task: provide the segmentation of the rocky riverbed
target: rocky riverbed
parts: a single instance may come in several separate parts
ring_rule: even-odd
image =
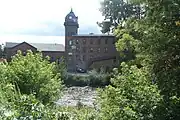
[[[97,94],[96,90],[94,90],[96,89],[91,87],[85,86],[87,87],[73,87],[65,88],[63,94],[63,95],[57,102],[56,101],[57,105],[64,106],[77,106],[77,104],[82,103],[80,104],[85,105],[90,107],[94,107]]]

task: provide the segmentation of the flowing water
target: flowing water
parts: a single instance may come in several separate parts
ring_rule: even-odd
[[[78,103],[82,103],[80,104],[91,107],[94,107],[97,94],[97,93],[95,89],[95,88],[90,87],[86,86],[87,87],[73,87],[65,88],[64,93],[63,91],[63,95],[56,103],[61,106],[77,106]]]

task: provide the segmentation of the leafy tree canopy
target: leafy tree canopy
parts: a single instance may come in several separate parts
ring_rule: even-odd
[[[54,102],[55,99],[56,101],[58,96],[59,97],[60,90],[62,87],[61,83],[60,74],[57,73],[55,63],[51,63],[47,60],[49,59],[44,59],[40,53],[34,54],[30,51],[28,51],[26,56],[23,56],[20,50],[17,55],[14,56],[12,60],[9,64],[8,68],[9,74],[9,81],[10,79],[12,83],[16,85],[17,88],[19,88],[21,93],[26,94],[34,94],[36,97],[38,99],[43,103],[45,104],[50,102]]]
[[[112,32],[112,31],[115,27],[116,29],[118,25],[122,25],[120,26],[122,27],[124,23],[127,19],[131,17],[140,19],[144,16],[144,12],[145,10],[144,6],[139,4],[133,3],[129,0],[104,0],[101,2],[101,6],[100,11],[101,11],[105,21],[98,23],[98,25],[102,28],[101,32],[103,33]]]

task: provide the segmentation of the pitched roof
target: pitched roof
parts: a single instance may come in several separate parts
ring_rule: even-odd
[[[65,51],[65,49],[64,45],[60,44],[53,44],[39,43],[27,43],[29,44],[36,48],[37,48],[38,51]],[[6,47],[7,48],[11,48],[16,46],[17,45],[21,43],[6,42],[5,48]]]
[[[8,42],[6,42],[5,46],[6,48],[10,48],[15,46],[21,43]]]

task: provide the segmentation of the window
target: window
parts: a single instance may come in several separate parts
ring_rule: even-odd
[[[83,53],[86,53],[86,48],[85,47],[81,48],[83,49]]]
[[[83,55],[83,61],[86,61],[86,57],[87,56]]]
[[[24,50],[23,55],[24,56],[26,56],[26,52]]]
[[[99,49],[98,47],[97,52],[100,53],[100,48]]]
[[[80,52],[80,50],[77,46],[76,51],[76,52]]]
[[[90,52],[93,52],[93,48],[90,48]]]
[[[116,42],[114,38],[112,41],[112,44],[115,44]]]
[[[69,44],[70,45],[72,45],[72,41],[70,39]]]
[[[79,40],[76,40],[76,44],[79,44]]]
[[[71,61],[72,59],[71,55],[70,57],[69,55],[68,60]]]
[[[76,60],[79,60],[80,58],[80,56],[78,55],[76,55]]]
[[[55,58],[53,57],[51,57],[51,61],[55,61]]]
[[[93,40],[91,38],[90,40],[90,44],[93,44]]]
[[[107,65],[105,71],[108,72],[110,71],[110,67],[108,66]]]
[[[104,48],[104,52],[107,53],[108,52],[108,48]]]
[[[116,58],[114,58],[113,61],[113,63],[116,63]]]
[[[75,35],[75,33],[73,32],[71,32],[71,35]]]
[[[90,55],[90,59],[94,58],[93,57],[93,55]]]
[[[108,39],[105,39],[105,44],[108,44]]]
[[[100,46],[101,43],[101,39],[98,39],[98,43]]]
[[[83,43],[84,44],[86,44],[86,40],[84,38]]]

